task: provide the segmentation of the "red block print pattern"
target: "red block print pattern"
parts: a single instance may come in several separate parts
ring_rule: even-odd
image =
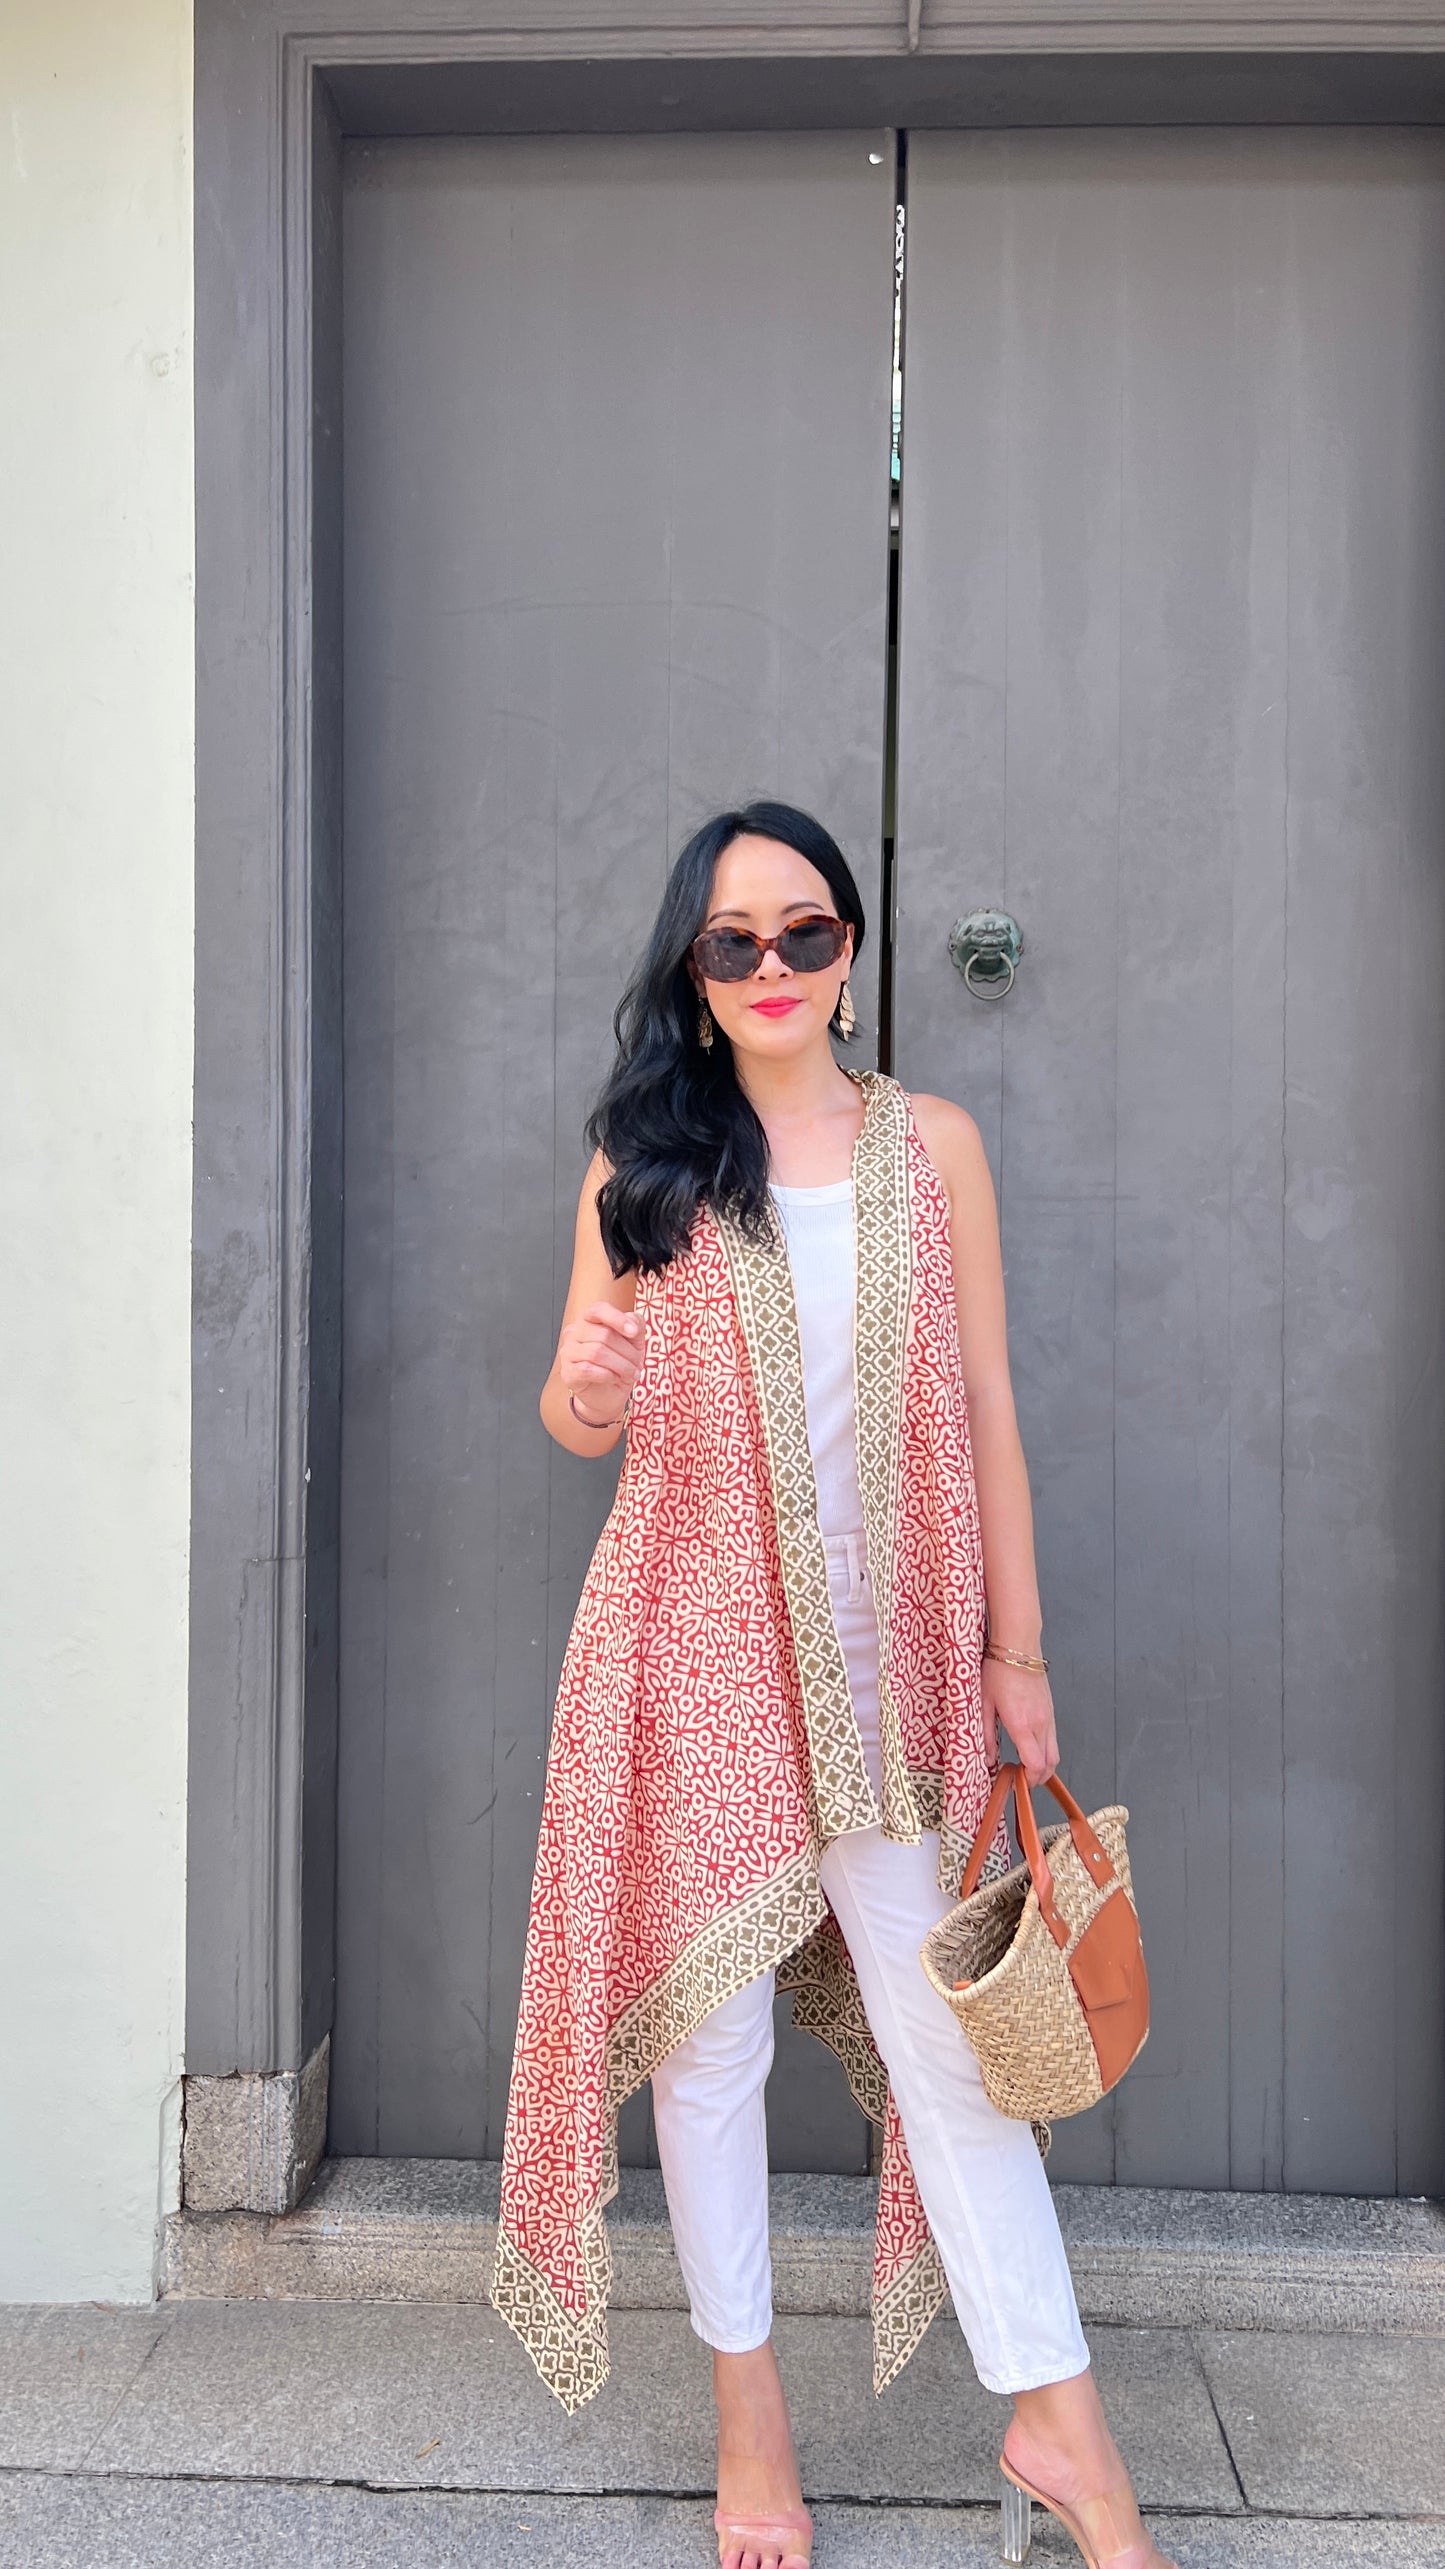
[[[982,1568],[943,1191],[897,1084],[867,1073],[865,1126],[857,1148],[859,1458],[872,1558],[890,1563],[884,1651],[885,1796],[881,1815],[868,1782],[828,1599],[805,1428],[800,1354],[786,1252],[704,1212],[687,1255],[638,1288],[648,1330],[618,1492],[586,1577],[558,1687],[529,1922],[505,2147],[494,2301],[566,2409],[577,2409],[606,2379],[609,2261],[603,2207],[616,2191],[616,2110],[713,2008],[769,1967],[796,1991],[795,2013],[842,2057],[859,2100],[885,2127],[874,2294],[876,2381],[893,2377],[944,2295],[942,2276],[848,1959],[819,1885],[818,1855],[838,1828],[876,1822],[903,1839],[940,1827],[942,1887],[955,1891],[990,1783],[981,1737]]]

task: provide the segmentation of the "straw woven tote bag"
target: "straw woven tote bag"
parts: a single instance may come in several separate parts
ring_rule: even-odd
[[[930,1980],[951,2007],[978,2056],[986,2093],[1003,2114],[1044,2124],[1085,2110],[1118,2083],[1148,2036],[1149,1994],[1125,1838],[1127,1807],[1110,1805],[1088,1817],[1057,1777],[1048,1786],[1066,1822],[1040,1833],[1021,1766],[1002,1766],[970,1854],[959,1905],[930,1931],[920,1957]],[[1012,1792],[1024,1861],[1001,1880],[978,1890],[978,1876],[1001,1814]]]

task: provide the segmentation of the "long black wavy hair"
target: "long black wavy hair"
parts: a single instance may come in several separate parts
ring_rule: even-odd
[[[789,804],[759,801],[714,816],[690,835],[670,873],[649,942],[615,1014],[617,1058],[587,1125],[588,1142],[603,1152],[612,1170],[597,1199],[602,1238],[613,1272],[657,1272],[688,1248],[699,1207],[708,1202],[725,1208],[756,1236],[770,1230],[767,1144],[761,1123],[736,1079],[731,1045],[719,1027],[710,1050],[699,1042],[699,997],[687,966],[691,945],[706,921],[717,859],[736,838],[749,834],[775,840],[802,855],[826,882],[839,915],[853,927],[853,960],[862,948],[866,924],[856,881],[837,843],[819,821]]]

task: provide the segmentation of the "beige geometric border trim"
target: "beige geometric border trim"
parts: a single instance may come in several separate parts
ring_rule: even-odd
[[[795,1855],[778,1875],[759,1885],[703,1928],[666,1972],[625,2011],[608,2038],[604,2095],[608,2113],[614,2115],[673,2048],[689,2037],[713,2010],[772,1968],[779,1968],[809,1937],[828,1913],[812,1848]]]
[[[570,2416],[600,2391],[610,2371],[606,2313],[611,2283],[611,2257],[599,2200],[595,2219],[602,2232],[600,2259],[590,2215],[584,2229],[583,2256],[588,2312],[580,2317],[564,2306],[549,2283],[504,2228],[499,2225],[490,2295],[491,2304],[520,2341],[543,2382]]]
[[[911,1793],[898,1713],[891,1690],[889,1660],[900,1494],[905,1365],[912,1291],[911,1207],[907,1151],[908,1107],[902,1086],[881,1073],[857,1074],[868,1104],[854,1159],[857,1290],[854,1359],[857,1464],[879,1637],[879,1679],[884,1835],[903,1843],[918,1843],[921,1820]]]
[[[877,2395],[887,2388],[909,2359],[941,2306],[949,2299],[949,2290],[938,2250],[931,2234],[922,2250],[882,2297],[875,2297],[872,2306],[874,2371],[872,2384]]]

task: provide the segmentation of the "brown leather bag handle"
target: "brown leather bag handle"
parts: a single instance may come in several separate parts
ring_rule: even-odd
[[[998,1822],[1004,1811],[1017,1769],[1005,1763],[1000,1767],[974,1837],[961,1887],[960,1899],[970,1898],[977,1887],[983,1863],[992,1842]]]
[[[972,1846],[959,1897],[966,1900],[974,1892],[999,1818],[1012,1792],[1019,1840],[1045,1922],[1060,1949],[1068,1943],[1070,1930],[1055,1906],[1051,1874],[1039,1835],[1031,1794],[1021,1764],[1011,1763],[1001,1765]],[[1099,1883],[1117,1880],[1114,1868],[1078,1802],[1055,1775],[1047,1780],[1049,1789],[1067,1819],[1073,1844],[1092,1878]]]

